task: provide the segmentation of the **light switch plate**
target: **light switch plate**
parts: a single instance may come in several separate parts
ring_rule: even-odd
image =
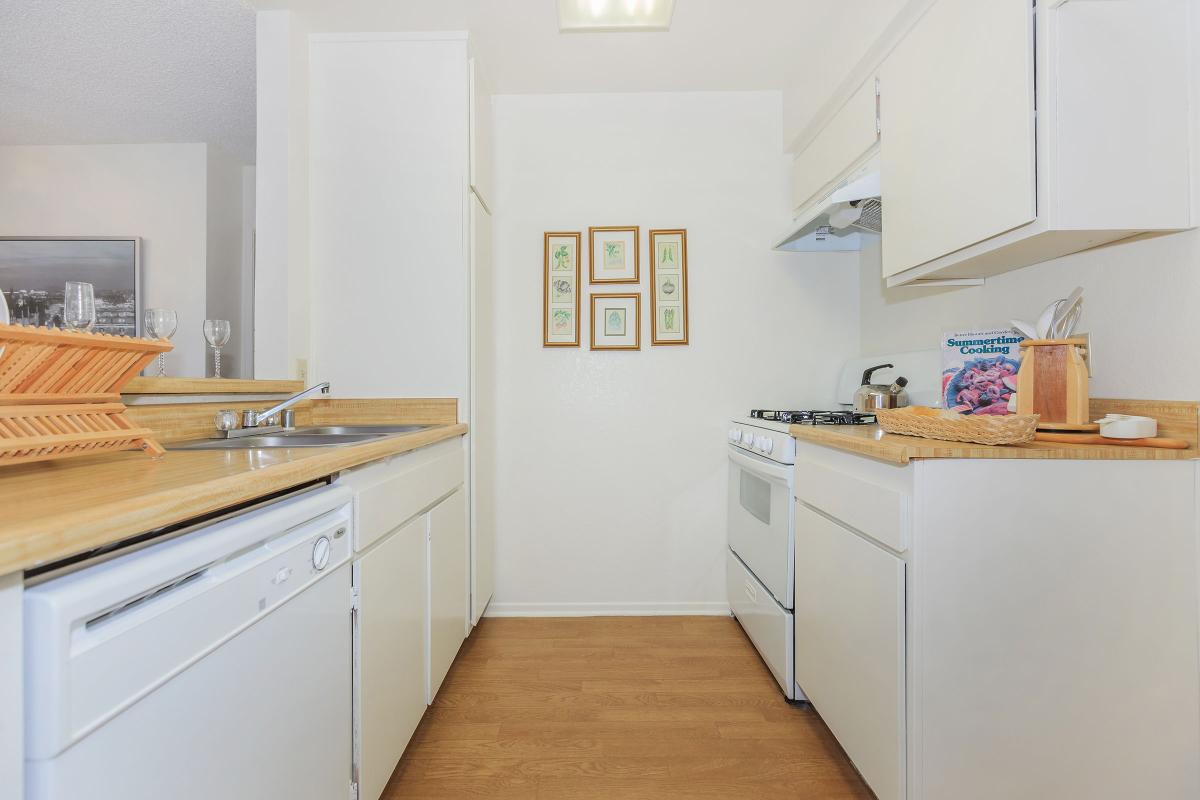
[[[306,385],[308,384],[308,370],[307,359],[296,359],[296,369],[297,379],[302,383]]]

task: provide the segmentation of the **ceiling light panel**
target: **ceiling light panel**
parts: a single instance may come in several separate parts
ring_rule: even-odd
[[[597,31],[664,31],[669,28],[675,0],[558,0],[559,31],[568,32]]]

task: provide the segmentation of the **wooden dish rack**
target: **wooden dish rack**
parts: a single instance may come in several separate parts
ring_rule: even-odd
[[[40,461],[139,448],[156,457],[165,451],[152,437],[152,429],[135,427],[127,418],[119,390],[159,354],[173,349],[168,341],[66,331],[0,323],[0,465]]]

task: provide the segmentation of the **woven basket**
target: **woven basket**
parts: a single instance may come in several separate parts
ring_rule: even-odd
[[[874,412],[881,428],[886,432],[932,439],[994,445],[1016,444],[1033,441],[1039,420],[1039,415],[974,416],[958,414],[951,418],[942,414],[926,416],[915,413],[910,410],[901,409],[897,410],[878,410]]]

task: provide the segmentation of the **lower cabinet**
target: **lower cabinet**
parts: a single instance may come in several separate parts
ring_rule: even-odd
[[[359,797],[371,800],[380,796],[426,708],[426,667],[428,652],[426,643],[427,545],[427,517],[421,514],[354,563],[354,578],[359,594],[355,631],[355,685],[354,696]]]
[[[796,513],[795,673],[797,682],[880,800],[896,800],[905,796],[906,771],[905,732],[905,562],[887,550],[798,502]]]
[[[378,800],[428,706],[436,695],[469,630],[470,549],[462,442],[456,439],[344,473],[340,481],[355,491],[356,554],[352,582],[357,595],[353,616],[354,628],[354,772],[359,800]]]
[[[427,702],[432,703],[467,634],[469,623],[469,585],[468,530],[465,492],[460,488],[429,511],[429,538],[428,542],[429,564],[429,621]]]

